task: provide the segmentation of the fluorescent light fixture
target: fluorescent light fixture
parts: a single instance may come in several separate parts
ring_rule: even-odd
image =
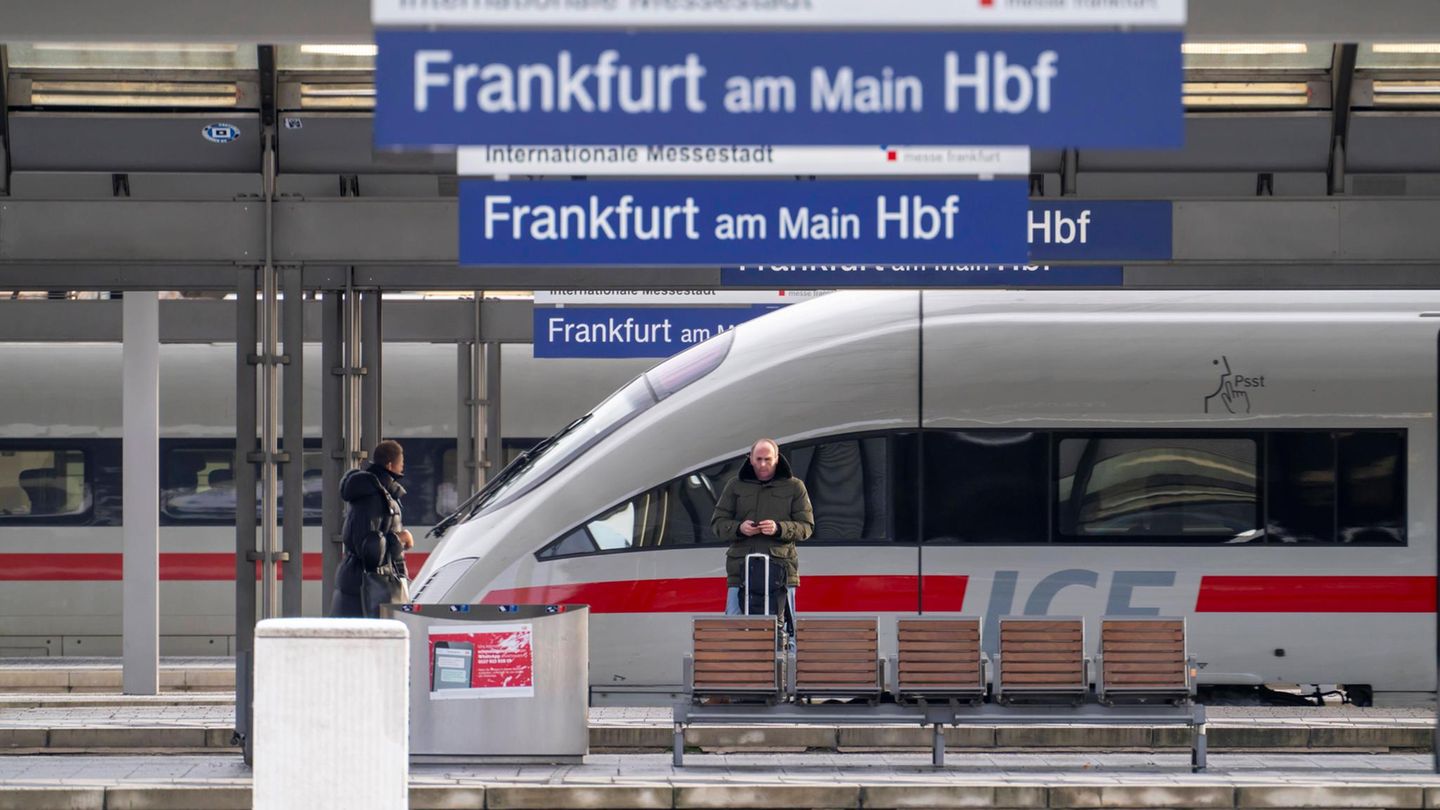
[[[1221,107],[1244,108],[1284,106],[1289,107],[1304,107],[1310,103],[1309,86],[1303,82],[1184,82],[1183,87],[1183,102],[1186,107]]]
[[[1440,80],[1375,80],[1372,85],[1372,97],[1375,106],[1440,107]]]
[[[86,107],[181,107],[234,108],[238,105],[239,91],[236,83],[216,82],[84,81],[80,80],[35,80],[31,85],[30,103],[36,105],[52,105]]]
[[[1372,45],[1373,52],[1378,54],[1382,53],[1389,54],[1440,54],[1440,43],[1377,43]]]
[[[302,54],[339,56],[366,57],[375,57],[378,52],[377,46],[372,44],[301,44],[300,49]]]
[[[1308,53],[1308,45],[1304,43],[1215,43],[1197,42],[1182,44],[1182,53],[1189,55],[1263,55],[1304,54]]]
[[[1308,98],[1308,85],[1303,82],[1183,82],[1182,92],[1187,94],[1198,93],[1237,95],[1270,95],[1274,94],[1295,95]]]
[[[233,44],[206,44],[116,43],[90,42],[84,43],[41,42],[28,44],[28,48],[35,51],[69,51],[155,53],[235,53],[240,46]]]
[[[1247,108],[1262,107],[1302,107],[1307,105],[1308,101],[1305,97],[1276,95],[1184,95],[1183,100],[1184,106],[1192,108],[1207,107]]]
[[[373,83],[308,83],[300,84],[301,109],[373,109],[375,102],[375,88]]]

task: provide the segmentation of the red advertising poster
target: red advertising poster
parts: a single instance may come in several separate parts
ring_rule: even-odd
[[[526,623],[484,625],[482,630],[466,631],[442,627],[431,628],[429,635],[430,699],[451,699],[513,697],[532,697],[534,693],[532,627]]]

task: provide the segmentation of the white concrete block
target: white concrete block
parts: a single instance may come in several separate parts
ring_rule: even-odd
[[[408,805],[408,631],[401,622],[388,620],[336,619],[272,619],[257,624],[255,640],[254,753],[254,810],[295,810],[319,807],[343,807],[349,810],[404,810]]]

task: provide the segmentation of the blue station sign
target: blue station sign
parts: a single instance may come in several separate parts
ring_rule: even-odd
[[[538,307],[534,308],[533,337],[534,355],[539,358],[629,358],[666,357],[777,308],[773,306],[719,307]]]
[[[726,287],[777,288],[800,287],[947,287],[1120,286],[1123,282],[1122,261],[1165,261],[1172,258],[1172,203],[1168,201],[1059,201],[1037,200],[1031,202],[1025,218],[1029,258],[1026,264],[944,263],[920,264],[835,263],[819,264],[758,264],[722,267],[721,284]],[[1051,265],[1050,262],[1095,262],[1091,265]]]
[[[375,143],[382,148],[496,144],[855,145],[1015,144],[1042,147],[1179,147],[1183,140],[1181,32],[1173,31],[1102,32],[580,31],[377,31]]]
[[[1021,181],[847,181],[825,182],[764,181],[594,181],[569,183],[461,181],[459,264],[470,266],[577,265],[731,265],[781,262],[800,263],[875,262],[940,263],[961,257],[977,262],[1012,263],[1026,261],[1026,184]]]
[[[721,268],[721,286],[766,288],[791,287],[1064,287],[1120,286],[1123,282],[1123,268],[1119,266],[1059,266],[1037,265],[949,264],[923,265],[891,264],[753,265]]]

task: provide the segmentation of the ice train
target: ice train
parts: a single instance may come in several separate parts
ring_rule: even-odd
[[[801,549],[800,614],[894,616],[919,612],[982,615],[990,629],[1004,615],[1130,615],[1185,616],[1203,684],[1339,684],[1356,700],[1396,703],[1432,700],[1436,684],[1436,423],[1440,296],[1407,292],[885,291],[829,295],[746,323],[645,372],[515,464],[449,527],[416,580],[418,602],[585,603],[593,607],[591,677],[597,694],[664,693],[678,685],[690,616],[723,609],[723,543],[707,526],[715,498],[755,437],[774,436],[811,492],[818,528]]]

